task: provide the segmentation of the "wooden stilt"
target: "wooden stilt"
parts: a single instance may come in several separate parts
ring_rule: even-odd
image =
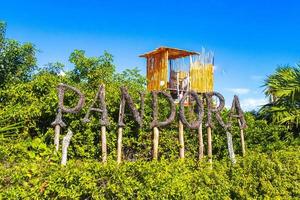
[[[106,162],[107,160],[107,148],[106,133],[106,128],[105,126],[101,126],[101,141],[102,157],[102,162]]]
[[[246,155],[245,144],[244,137],[244,133],[243,129],[240,129],[241,144],[242,148],[242,153],[244,157]],[[241,124],[240,120],[239,119],[238,122],[240,126]]]
[[[232,134],[228,131],[226,131],[227,139],[227,143],[228,147],[229,157],[232,163],[234,164],[236,163],[234,151],[233,147]]]
[[[61,129],[60,125],[55,125],[55,134],[54,138],[55,152],[58,152],[59,148],[59,144],[60,130]]]
[[[70,143],[71,139],[73,135],[73,132],[70,130],[69,129],[66,135],[67,136],[64,136],[62,144],[62,156],[61,165],[66,165],[67,161],[67,150]]]
[[[153,155],[153,160],[157,160],[158,158],[158,151],[159,135],[159,129],[156,127],[154,127],[153,130],[153,152],[152,157]]]
[[[181,120],[179,120],[179,143],[180,147],[179,148],[179,152],[180,158],[184,158],[185,157],[184,153],[185,155],[184,144],[184,137],[183,122],[182,124]]]
[[[199,155],[198,159],[201,160],[204,156],[204,149],[203,136],[202,127],[202,123],[201,123],[198,129],[198,134],[199,150]]]
[[[208,154],[209,162],[212,163],[212,138],[211,131],[211,127],[207,127],[207,132],[208,146],[208,151],[207,149]]]
[[[118,128],[118,132],[117,147],[117,163],[119,164],[121,163],[122,149],[122,140],[123,128],[121,127]]]

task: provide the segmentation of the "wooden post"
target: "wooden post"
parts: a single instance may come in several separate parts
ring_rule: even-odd
[[[122,140],[123,128],[124,127],[120,126],[118,128],[117,148],[117,163],[120,164],[122,159]],[[122,97],[122,99],[119,110],[119,122],[120,124],[120,119],[122,119],[122,114],[124,114],[124,111],[123,110],[125,106],[125,102],[123,101],[125,101]]]
[[[158,158],[158,150],[159,134],[159,129],[156,127],[154,127],[153,130],[153,152],[152,157],[153,155],[153,160],[157,160]]]
[[[121,163],[122,151],[122,140],[123,128],[121,127],[118,128],[118,132],[117,147],[117,163],[119,164]]]
[[[243,156],[247,155],[246,154],[245,146],[244,137],[244,133],[242,128],[240,131],[241,138],[242,152]]]
[[[73,135],[73,132],[69,129],[66,135],[67,136],[64,136],[62,144],[62,156],[61,165],[66,165],[67,161],[67,150],[70,143],[71,139]]]
[[[245,144],[244,137],[244,133],[243,129],[240,129],[241,144],[242,148],[242,153],[244,157],[246,155]],[[241,125],[241,121],[239,119],[238,121],[239,125]]]
[[[230,159],[234,165],[236,163],[234,151],[233,147],[232,134],[228,131],[226,131],[227,139],[228,150]]]
[[[59,148],[59,144],[60,130],[61,129],[60,125],[56,124],[58,125],[55,125],[55,134],[54,138],[55,152],[58,152]]]
[[[106,126],[101,126],[101,142],[102,158],[102,162],[104,162],[104,164],[107,160],[107,147],[106,132]],[[102,92],[103,96],[103,99],[105,99],[105,86],[103,83],[103,88]]]
[[[211,127],[207,127],[207,132],[208,146],[208,151],[207,149],[208,153],[209,162],[212,163],[212,138],[211,131]]]
[[[183,122],[182,124],[181,120],[179,120],[179,143],[180,147],[179,148],[179,152],[180,158],[184,158],[185,157],[184,154],[185,153],[184,150],[185,152],[184,147],[184,137]]]
[[[202,123],[200,123],[200,125],[198,129],[198,133],[199,149],[199,155],[198,159],[201,160],[204,156],[204,149],[203,136],[202,127]]]
[[[105,126],[101,126],[101,140],[102,156],[102,162],[106,162],[107,160],[107,148],[106,133],[106,128]]]

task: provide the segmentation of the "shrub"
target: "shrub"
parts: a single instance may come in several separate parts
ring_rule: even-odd
[[[270,198],[287,199],[300,197],[300,154],[299,147],[294,147],[286,150],[282,150],[270,153],[257,153],[252,151],[244,158],[238,157],[238,161],[234,166],[226,159],[214,161],[212,167],[207,162],[198,162],[191,159],[181,160],[165,160],[149,162],[142,161],[128,162],[118,165],[113,161],[109,161],[106,165],[91,159],[79,160],[70,160],[66,168],[50,160],[27,160],[26,162],[14,163],[2,163],[0,171],[1,197],[13,199],[59,198],[68,199],[177,199],[237,199]]]

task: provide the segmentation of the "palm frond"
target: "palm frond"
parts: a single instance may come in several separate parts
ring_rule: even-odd
[[[264,83],[265,91],[264,89],[265,94],[271,101],[260,109],[260,115],[262,115],[266,118],[270,119],[275,122],[293,124],[297,126],[299,125],[300,117],[300,64],[296,67],[286,66],[282,66],[276,69],[275,73],[267,77]]]

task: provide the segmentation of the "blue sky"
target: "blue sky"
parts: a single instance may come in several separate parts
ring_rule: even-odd
[[[137,56],[144,53],[160,46],[169,46],[191,50],[200,51],[202,47],[214,51],[216,68],[215,75],[215,90],[220,92],[225,96],[227,106],[231,103],[234,94],[238,94],[241,100],[242,105],[245,110],[252,109],[265,102],[261,86],[266,75],[273,73],[276,67],[281,64],[287,64],[294,65],[300,61],[300,1],[259,0],[245,1],[219,1],[215,0],[197,1],[129,1],[93,1],[76,0],[70,1],[57,1],[53,0],[37,1],[1,1],[0,14],[0,20],[7,21],[7,37],[16,39],[22,42],[33,42],[40,51],[37,55],[39,65],[58,61],[64,63],[67,67],[71,67],[68,58],[73,49],[84,49],[88,56],[99,56],[106,50],[113,55],[118,71],[128,68],[138,67],[145,74],[145,60]]]

